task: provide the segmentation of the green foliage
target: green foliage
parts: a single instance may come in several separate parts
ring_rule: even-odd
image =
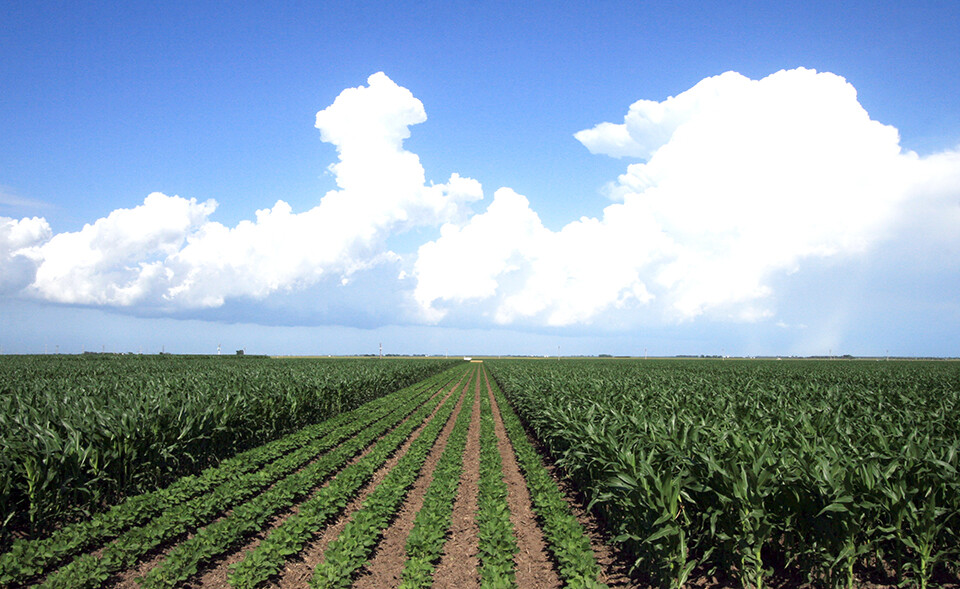
[[[310,582],[310,587],[321,588],[348,587],[352,584],[353,576],[370,558],[382,534],[400,509],[408,491],[413,485],[441,431],[451,417],[457,401],[457,395],[451,394],[433,418],[413,441],[407,451],[351,517],[337,537],[328,545],[323,560],[316,568]],[[460,396],[466,396],[465,389]]]
[[[480,458],[476,521],[478,528],[479,543],[478,552],[481,587],[516,587],[513,557],[518,550],[507,502],[507,488],[503,479],[502,464],[495,433],[490,400],[485,391],[481,394],[480,443]]]
[[[453,366],[453,361],[426,359],[361,360],[357,359],[286,359],[218,357],[59,355],[55,356],[0,356],[0,549],[6,549],[13,529],[39,537],[64,520],[86,517],[128,496],[160,487],[181,476],[197,472],[235,454],[336,415]]]
[[[451,524],[453,506],[459,487],[463,466],[463,455],[466,444],[473,403],[467,394],[459,415],[442,454],[433,472],[433,478],[424,496],[422,506],[416,517],[406,543],[407,560],[404,565],[400,587],[405,589],[432,587],[432,577],[437,563],[441,558],[448,530]],[[476,379],[466,384],[465,393],[469,392],[470,386]]]
[[[520,422],[496,384],[488,381],[494,394],[504,426],[527,484],[534,510],[538,517],[549,549],[559,565],[559,575],[567,586],[589,589],[599,589],[607,586],[597,581],[600,570],[584,530],[570,509],[557,485],[550,476],[527,437]]]
[[[209,492],[236,477],[263,467],[281,457],[326,437],[325,447],[338,442],[375,422],[390,412],[399,398],[392,396],[369,403],[363,411],[355,410],[310,427],[260,447],[242,453],[206,470],[198,476],[185,476],[166,488],[132,497],[93,518],[65,526],[46,538],[35,540],[21,540],[14,542],[10,551],[0,555],[0,584],[19,582],[42,573],[48,568],[67,557],[114,537],[131,527],[142,525],[158,515],[204,493]]]
[[[856,567],[882,566],[886,562],[917,585],[925,588],[938,566],[956,570],[960,543],[960,481],[957,449],[960,444],[960,364],[943,362],[589,361],[554,362],[505,360],[486,363],[514,407],[615,533],[615,540],[633,555],[635,571],[671,588],[681,586],[694,568],[731,574],[744,587],[761,587],[775,564],[818,585],[852,587]]]
[[[274,513],[303,495],[381,435],[395,426],[435,392],[434,384],[447,377],[439,375],[413,388],[401,391],[365,407],[349,418],[335,419],[328,434],[278,458],[255,471],[233,476],[209,492],[173,506],[142,525],[129,529],[104,548],[101,555],[85,554],[45,577],[42,587],[96,587],[112,574],[131,566],[145,553],[188,531],[197,530],[192,539],[174,549],[165,562],[151,572],[146,583],[156,586],[174,586],[195,572],[198,564],[220,553],[257,526],[264,514]],[[231,508],[232,513],[215,524],[202,528]],[[433,405],[429,403],[418,411],[421,421]]]
[[[177,545],[162,562],[145,576],[141,584],[148,589],[171,588],[177,586],[197,572],[199,564],[223,553],[260,529],[275,514],[301,500],[314,488],[318,486],[332,473],[340,469],[354,456],[396,424],[398,419],[406,415],[423,399],[417,398],[393,414],[394,418],[365,429],[306,467],[276,484],[268,490],[234,509],[231,514],[199,531],[190,539]],[[339,500],[327,503],[342,508],[349,494],[360,487],[440,401],[439,395],[422,407],[402,424],[378,441],[366,457],[340,473],[335,480],[343,476],[352,483]],[[341,485],[329,485],[325,489],[341,490]]]

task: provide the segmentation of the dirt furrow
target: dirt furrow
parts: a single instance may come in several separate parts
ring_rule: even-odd
[[[226,588],[230,586],[227,580],[230,571],[230,566],[242,560],[248,552],[256,548],[263,539],[267,537],[269,533],[281,525],[290,517],[299,512],[299,504],[273,518],[268,526],[252,538],[242,547],[214,563],[204,571],[196,581],[187,586],[194,588]],[[341,470],[345,469],[366,457],[372,449],[387,433],[385,433],[346,464]],[[314,491],[310,496],[320,489],[325,487],[329,484],[329,480]],[[456,386],[459,387],[462,381],[458,381]],[[443,394],[443,390],[436,393]]]
[[[575,496],[575,492],[569,482],[559,477],[556,467],[544,460],[545,467],[550,475],[557,483],[571,511],[583,528],[589,540],[595,557],[601,569],[600,581],[608,585],[612,589],[631,588],[636,586],[628,575],[629,565],[625,556],[618,553],[604,538],[608,535],[598,521],[586,508],[586,502]]]
[[[380,589],[399,585],[404,564],[406,560],[406,540],[414,524],[415,519],[423,504],[424,496],[433,479],[433,473],[447,443],[463,405],[466,395],[458,401],[447,424],[441,432],[422,469],[421,474],[409,492],[397,517],[391,525],[384,533],[373,557],[354,584],[356,589]],[[473,385],[475,381],[470,381],[467,386]],[[473,374],[474,380],[478,376]]]
[[[526,483],[520,470],[502,420],[496,401],[484,369],[484,394],[489,394],[498,446],[502,461],[504,480],[507,485],[508,492],[507,501],[519,551],[514,558],[517,585],[522,588],[533,587],[540,589],[547,589],[561,586],[561,581],[548,554],[545,542],[534,513]]]
[[[284,589],[306,587],[313,574],[314,569],[321,561],[327,545],[337,537],[349,520],[351,515],[361,507],[363,502],[389,473],[430,421],[434,418],[444,400],[460,388],[462,381],[458,381],[456,386],[445,391],[444,396],[431,413],[381,468],[376,471],[371,479],[349,503],[336,522],[326,527],[320,536],[304,548],[298,558],[289,561],[277,579],[273,580],[268,586]]]
[[[601,569],[600,581],[615,589],[636,587],[628,574],[629,566],[624,556],[617,553],[605,539],[608,535],[603,526],[586,507],[586,500],[578,494],[575,488],[562,475],[561,470],[557,468],[549,458],[542,444],[527,431],[527,438],[541,457],[542,462],[548,473],[557,484],[562,493],[564,499],[583,528],[589,540],[596,559]],[[500,419],[498,410],[495,419]]]
[[[150,552],[133,567],[127,569],[108,579],[104,586],[116,589],[134,589],[139,588],[139,584],[134,580],[145,575],[152,569],[165,559],[171,550],[180,542],[190,538],[189,534],[173,542],[166,544],[162,547]]]
[[[444,553],[434,575],[434,587],[441,589],[447,588],[468,589],[479,587],[477,548],[478,544],[478,530],[475,520],[479,474],[480,398],[480,383],[478,378],[474,387],[473,409],[464,453],[463,468],[457,497],[454,502],[450,533],[444,548]]]

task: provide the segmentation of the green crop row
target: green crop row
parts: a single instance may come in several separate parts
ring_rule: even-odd
[[[457,403],[456,395],[450,395],[445,404],[411,444],[407,451],[351,517],[339,534],[326,548],[323,560],[316,568],[310,582],[311,587],[324,589],[347,588],[352,584],[353,576],[370,558],[382,534],[401,507],[404,499],[420,472],[441,431],[450,419]],[[466,386],[460,396],[460,400],[466,397]]]
[[[406,544],[407,559],[402,572],[401,589],[425,588],[432,585],[432,577],[437,563],[441,557],[447,534],[451,524],[453,505],[457,495],[463,467],[463,459],[469,426],[473,412],[473,402],[468,394],[463,402],[464,404],[442,454],[433,473],[433,478],[424,496],[421,509],[417,514]]]
[[[219,461],[345,411],[416,382],[453,365],[453,361],[438,359],[391,359],[382,361],[349,359],[290,359],[154,356],[57,356],[34,357],[0,356],[0,550],[5,550],[14,534],[38,537],[72,519],[84,518],[127,497],[165,485],[186,474],[194,474]]]
[[[44,572],[64,559],[112,538],[131,527],[142,525],[159,514],[243,474],[252,471],[336,430],[341,434],[340,439],[350,436],[389,413],[398,401],[415,393],[416,389],[412,389],[371,402],[362,411],[354,410],[257,448],[249,450],[206,470],[199,475],[190,475],[177,480],[167,488],[131,497],[107,511],[82,521],[65,526],[44,539],[15,541],[9,552],[0,555],[0,584],[21,583]],[[340,441],[333,437],[332,442]]]
[[[329,522],[345,508],[351,498],[373,475],[402,444],[441,400],[439,395],[435,401],[424,407],[414,416],[382,438],[364,457],[341,472],[311,498],[300,505],[297,512],[286,519],[240,561],[233,566],[228,579],[233,587],[256,587],[278,572],[287,559],[300,552],[307,543],[324,529]]]
[[[518,550],[507,502],[507,488],[503,478],[502,463],[494,430],[491,403],[488,394],[481,394],[480,445],[480,474],[477,499],[478,503],[476,518],[479,540],[478,555],[480,563],[479,569],[481,580],[481,587],[516,587],[513,557]]]
[[[198,531],[188,540],[177,545],[158,566],[154,567],[140,582],[145,589],[171,588],[179,585],[197,572],[200,564],[222,554],[262,528],[270,518],[281,510],[290,507],[317,487],[329,476],[340,469],[354,456],[394,425],[396,421],[365,429],[307,467],[279,482],[268,490],[234,509],[229,515]],[[376,446],[385,445],[378,453],[375,449],[371,454],[387,454],[392,439],[402,439],[426,417],[441,400],[442,395],[435,395],[432,401],[427,403],[395,430],[396,434],[379,441]]]
[[[103,583],[110,575],[134,564],[142,555],[175,537],[210,521],[226,510],[242,504],[276,482],[294,473],[321,453],[335,447],[345,437],[343,431],[335,430],[323,438],[277,460],[258,471],[240,476],[216,488],[213,492],[183,503],[167,511],[144,526],[131,529],[106,546],[99,557],[89,554],[84,555],[49,575],[42,584],[46,587],[95,587]],[[420,389],[424,391],[410,400],[398,395],[401,406],[366,430],[350,439],[358,442],[340,446],[311,465],[317,468],[335,468],[335,464],[349,459],[348,452],[356,453],[363,447],[362,440],[369,442],[407,416],[430,395],[432,391]],[[356,432],[355,424],[346,423],[340,428]]]
[[[588,589],[600,589],[607,586],[598,581],[600,569],[583,528],[564,499],[561,491],[544,466],[538,454],[528,439],[521,423],[497,385],[488,381],[497,403],[502,420],[527,485],[534,511],[538,518],[549,550],[557,562],[560,576],[566,586]]]
[[[960,549],[960,364],[950,363],[896,362],[650,361],[587,360],[556,362],[493,361],[487,364],[509,400],[569,478],[587,495],[593,508],[612,531],[613,540],[633,555],[635,574],[666,586],[681,587],[695,570],[747,587],[761,587],[773,577],[803,579],[815,586],[851,587],[864,576],[896,575],[892,582],[922,586],[958,581]]]

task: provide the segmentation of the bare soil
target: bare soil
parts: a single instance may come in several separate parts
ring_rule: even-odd
[[[512,446],[506,433],[497,403],[484,370],[485,391],[491,402],[494,424],[494,429],[502,462],[503,474],[508,491],[507,501],[511,520],[517,540],[518,552],[514,559],[517,584],[521,587],[532,587],[550,589],[561,586],[561,581],[548,555],[544,539],[536,520],[526,483],[520,471]]]
[[[441,589],[449,588],[470,589],[479,587],[477,548],[478,544],[478,529],[474,517],[477,507],[477,497],[479,474],[480,393],[479,380],[475,383],[472,414],[464,453],[463,466],[458,495],[454,502],[452,516],[450,533],[446,542],[443,555],[434,575],[434,587]]]
[[[363,502],[373,491],[408,450],[410,446],[436,414],[444,399],[460,388],[461,380],[454,387],[443,392],[443,398],[433,411],[382,467],[375,472],[371,479],[349,503],[343,513],[312,542],[305,547],[299,558],[289,561],[285,569],[269,586],[283,589],[307,587],[316,566],[323,561],[323,555],[327,545],[339,535],[353,514],[362,506]]]
[[[205,565],[198,574],[182,586],[192,588],[229,588],[227,580],[231,565],[243,559],[248,551],[253,549],[274,529],[278,527],[288,518],[299,511],[297,505],[273,517],[265,528],[250,538],[240,547]],[[135,580],[143,576],[161,563],[178,544],[192,538],[191,534],[164,545],[151,552],[134,566],[112,577],[104,586],[116,589],[137,589],[141,586]],[[368,454],[377,441],[374,441],[359,454],[350,460],[345,467],[355,463]],[[321,453],[298,470],[298,472],[320,458],[326,453]],[[450,395],[450,388],[444,387],[435,394]],[[213,523],[229,515],[230,511],[208,523]],[[409,445],[409,439],[397,454],[404,452]],[[329,483],[325,482],[314,490],[310,496]],[[422,424],[414,433],[414,438],[423,429]],[[382,478],[383,474],[379,471],[373,476]],[[428,419],[425,423],[436,413],[436,408]],[[298,586],[306,587],[306,579],[303,584]],[[463,382],[458,380],[457,387]],[[103,552],[101,547],[97,552]]]
[[[406,542],[410,532],[413,528],[415,519],[422,506],[427,489],[433,481],[434,472],[468,395],[464,394],[458,401],[449,421],[441,432],[422,469],[420,477],[416,480],[393,523],[385,531],[373,557],[354,584],[357,589],[375,589],[398,586],[406,559]],[[466,386],[473,385],[472,380]]]
[[[563,475],[563,471],[556,466],[540,442],[527,431],[527,438],[541,457],[541,462],[562,493],[564,499],[582,527],[590,541],[591,547],[601,569],[600,581],[614,588],[647,587],[631,578],[628,572],[630,564],[626,555],[615,549],[609,539],[611,535],[603,522],[587,509],[588,500]]]

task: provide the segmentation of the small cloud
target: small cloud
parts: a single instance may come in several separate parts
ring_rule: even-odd
[[[36,279],[29,289],[36,296],[57,302],[91,304],[129,305],[161,292],[171,275],[162,265],[166,258],[177,253],[191,234],[204,224],[217,205],[214,201],[199,202],[153,192],[145,198],[143,204],[131,209],[119,209],[77,231],[56,234],[45,243],[31,249],[29,254],[38,264]]]
[[[52,234],[51,228],[45,219],[35,217],[31,218],[16,219],[0,216],[0,294],[12,294],[20,291],[31,284],[35,278],[38,264],[30,254],[30,250],[49,240]]]
[[[630,106],[622,124],[603,122],[591,129],[583,130],[574,135],[591,153],[608,155],[614,157],[630,157],[646,160],[672,140],[678,129],[697,114],[710,109],[722,109],[724,100],[736,100],[737,96],[731,96],[730,88],[750,81],[736,72],[728,72],[718,76],[704,79],[688,91],[660,102],[649,100],[638,100]]]
[[[0,207],[20,209],[29,209],[36,210],[54,208],[51,204],[43,201],[27,198],[17,195],[15,190],[7,186],[0,185]]]

